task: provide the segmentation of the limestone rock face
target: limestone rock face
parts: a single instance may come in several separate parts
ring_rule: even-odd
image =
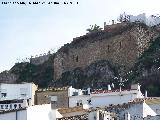
[[[102,61],[99,61],[95,63],[93,63],[86,68],[85,71],[86,76],[90,78],[94,76],[98,76],[100,78],[98,79],[105,80],[110,79],[114,77],[115,73],[114,72],[111,68],[110,66],[111,66],[108,61],[104,60],[100,60]]]
[[[108,82],[115,77],[117,71],[114,68],[108,61],[104,60],[101,60],[91,64],[85,68],[83,69],[79,67],[80,68],[75,68],[74,70],[68,71],[63,73],[61,78],[58,80],[57,81],[57,85],[60,86],[72,85],[73,87],[80,88],[89,86],[90,87],[98,87],[97,84],[98,83],[103,83]]]
[[[17,78],[17,76],[9,71],[4,71],[0,73],[0,83],[15,83]]]

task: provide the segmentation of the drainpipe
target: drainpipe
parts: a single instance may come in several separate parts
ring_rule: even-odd
[[[16,120],[18,120],[17,113],[17,109],[16,112]]]

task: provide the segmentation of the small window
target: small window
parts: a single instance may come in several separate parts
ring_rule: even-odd
[[[79,106],[79,103],[77,103],[77,106]]]
[[[17,104],[14,104],[14,109],[18,108],[17,107]]]
[[[7,93],[1,93],[1,97],[6,97],[7,95]]]
[[[19,108],[22,108],[21,104],[19,104]]]
[[[64,65],[64,61],[62,59],[61,63],[62,67]]]
[[[12,109],[12,104],[10,104],[10,109]]]
[[[8,105],[5,105],[5,109],[8,109]]]
[[[1,105],[1,109],[4,109],[4,107],[5,106]]]
[[[108,44],[108,53],[110,50],[110,46]]]
[[[121,41],[120,43],[119,41],[119,47],[121,50],[122,45]]]
[[[21,97],[26,97],[28,95],[25,94],[21,94]]]
[[[22,97],[26,97],[28,92],[28,89],[26,88],[20,88],[20,96]]]
[[[74,61],[74,54],[72,57],[72,61]]]
[[[88,100],[87,100],[89,105],[91,105],[91,99],[90,99]]]
[[[76,56],[76,62],[78,62],[78,56]]]

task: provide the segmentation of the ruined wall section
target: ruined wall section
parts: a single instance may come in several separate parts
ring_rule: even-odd
[[[55,71],[54,75],[55,79],[61,78],[60,77],[63,72],[72,70],[76,68],[76,67],[80,67],[83,68],[96,61],[101,60],[107,60],[111,63],[118,66],[122,67],[124,71],[128,70],[133,66],[137,59],[149,45],[149,41],[151,40],[153,33],[147,29],[143,28],[138,25],[127,31],[109,38],[105,38],[92,42],[86,41],[85,46],[81,47],[82,48],[71,47],[67,49],[67,52],[58,52],[55,58],[54,63],[54,71]]]
[[[30,63],[35,65],[39,65],[42,64],[49,59],[50,55],[51,54],[44,54],[44,55],[33,58],[30,58]]]

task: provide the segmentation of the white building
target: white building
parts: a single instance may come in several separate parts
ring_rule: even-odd
[[[0,86],[0,101],[9,100],[16,100],[23,99],[28,101],[29,103],[29,105],[34,105],[35,91],[37,90],[37,86],[35,84],[31,83],[14,84],[7,84],[1,83]]]
[[[17,110],[12,110],[8,111],[0,112],[0,120],[27,120],[27,112],[26,108],[22,109],[17,109],[19,110],[15,109]]]
[[[144,23],[149,26],[152,26],[160,24],[160,18],[158,14],[158,16],[152,15],[147,17],[145,13],[141,14],[140,14],[136,16],[130,15],[129,14],[130,18],[130,22],[132,22],[139,21]]]
[[[145,117],[145,120],[147,119],[147,116],[155,116],[160,115],[160,98],[137,98],[131,101],[126,104],[116,105],[111,106],[106,108],[107,111],[111,111],[116,113],[118,116],[120,120],[143,120]]]
[[[94,110],[90,110],[88,114],[88,120],[115,120],[115,118],[117,118],[116,114],[111,112],[107,112],[107,111],[100,109],[101,110],[96,110],[92,109]]]
[[[55,113],[51,110],[51,104],[45,104],[43,105],[39,105],[31,106],[24,108],[11,110],[0,112],[0,120],[56,120],[55,117],[56,119],[56,115],[51,113]],[[54,119],[52,119],[53,117],[54,115]]]
[[[44,104],[42,105],[37,105],[31,106],[21,109],[10,110],[6,111],[0,112],[0,120],[66,120],[68,118],[81,118],[79,117],[83,118],[88,116],[86,116],[86,111],[81,107],[67,108],[55,109],[51,109],[51,104]]]
[[[86,93],[88,93],[90,94],[79,94],[79,93],[84,93],[82,89],[81,92],[80,91],[79,89],[77,93],[75,91],[71,86],[68,90],[70,94],[69,95],[69,107],[73,107],[81,105],[89,105],[89,107],[102,107],[109,106],[111,104],[120,104],[127,103],[131,100],[134,100],[136,98],[144,98],[140,90],[140,85],[139,84],[133,85],[132,85],[130,90],[98,90],[90,93],[90,91],[90,89],[88,89]]]

